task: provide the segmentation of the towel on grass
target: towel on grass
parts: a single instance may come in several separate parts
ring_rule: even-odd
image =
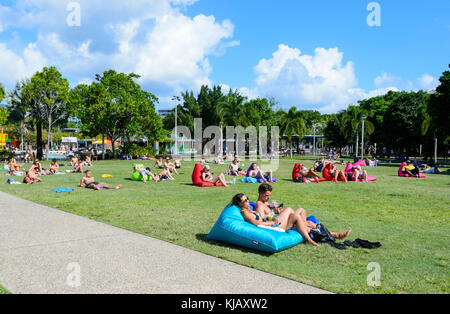
[[[52,190],[56,192],[58,193],[61,193],[74,191],[74,189],[60,188]]]

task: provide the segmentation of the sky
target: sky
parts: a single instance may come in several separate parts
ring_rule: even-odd
[[[134,0],[128,1],[108,0],[0,0],[0,81],[8,91],[13,88],[18,80],[30,77],[45,66],[55,66],[69,80],[71,87],[92,82],[96,75],[110,69],[127,73],[140,74],[139,85],[159,98],[157,109],[170,109],[176,104],[171,101],[173,96],[187,90],[197,93],[202,85],[221,85],[226,93],[230,88],[238,90],[249,99],[260,97],[273,97],[278,103],[277,108],[287,109],[294,105],[300,110],[313,109],[325,113],[335,113],[362,99],[384,94],[390,90],[431,90],[440,84],[438,80],[450,63],[450,0],[323,0],[319,1],[291,0]]]

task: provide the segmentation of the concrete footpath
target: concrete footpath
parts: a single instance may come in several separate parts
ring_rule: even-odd
[[[13,293],[42,293],[46,294],[61,293],[146,293],[191,294],[231,294],[302,293],[328,293],[328,292],[293,281],[207,255],[175,245],[44,206],[0,192],[0,284]]]

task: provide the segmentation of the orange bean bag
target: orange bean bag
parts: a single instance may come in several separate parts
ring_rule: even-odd
[[[221,182],[218,181],[216,184],[210,183],[212,182],[207,182],[203,181],[201,177],[201,173],[204,168],[200,163],[197,163],[194,167],[194,169],[192,175],[192,180],[193,184],[202,187],[222,186],[223,186]]]

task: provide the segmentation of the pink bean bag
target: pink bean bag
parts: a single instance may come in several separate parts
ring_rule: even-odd
[[[352,165],[355,166],[359,166],[357,165],[362,166],[367,166],[365,161],[361,159],[362,160],[359,160]]]
[[[349,174],[353,173],[354,169],[358,167],[358,165],[348,162],[345,170],[345,174]],[[367,181],[374,181],[378,180],[376,178],[371,176],[367,176]],[[358,178],[356,181],[357,182],[362,182],[363,180]],[[352,177],[352,181],[355,181],[355,179],[356,178]]]
[[[215,184],[208,182],[203,181],[201,177],[201,173],[203,169],[203,166],[199,163],[195,165],[194,168],[192,175],[192,180],[193,184],[201,187],[205,187],[222,186],[222,182],[221,184],[219,181]]]
[[[424,178],[427,176],[421,173],[417,176],[416,174],[416,176],[412,176],[408,174],[404,174],[402,171],[402,168],[408,163],[404,162],[403,162],[398,170],[398,176],[403,177],[415,177]]]

